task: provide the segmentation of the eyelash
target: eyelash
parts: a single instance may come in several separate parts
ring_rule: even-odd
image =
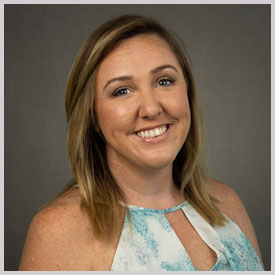
[[[125,93],[120,94],[120,92],[128,90],[129,92],[129,88],[123,87],[124,88],[120,88],[116,90],[113,94],[114,97],[119,97],[125,95]]]
[[[159,84],[161,82],[165,81],[165,82],[169,81],[170,83],[171,84],[165,85],[159,85],[162,86],[169,86],[173,84],[175,80],[171,78],[163,78],[159,80],[158,83]]]
[[[160,78],[162,79],[158,80],[158,85],[161,86],[169,86],[173,84],[175,80],[171,78]],[[124,87],[117,89],[112,95],[115,97],[119,97],[127,94],[129,94],[124,92],[126,91],[130,91],[129,88]],[[160,82],[165,82],[163,81],[167,82],[171,82],[168,84],[164,85],[160,85]],[[121,93],[122,92],[124,93]]]

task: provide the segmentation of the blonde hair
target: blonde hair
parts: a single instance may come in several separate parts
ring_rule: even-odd
[[[60,196],[66,193],[73,185],[78,184],[81,196],[81,207],[87,211],[96,236],[101,237],[111,233],[119,229],[121,213],[119,201],[124,201],[122,193],[112,175],[107,163],[104,138],[97,130],[97,121],[94,106],[96,72],[99,65],[102,61],[119,42],[140,34],[152,34],[157,35],[166,41],[175,55],[182,69],[188,88],[188,95],[191,113],[191,123],[190,130],[184,144],[173,163],[173,175],[174,183],[198,212],[211,224],[224,225],[225,218],[215,205],[214,199],[207,194],[206,187],[207,177],[200,164],[199,158],[202,147],[202,118],[198,101],[194,80],[184,47],[180,47],[175,37],[156,21],[147,17],[135,15],[124,15],[106,22],[102,25],[89,37],[80,50],[71,69],[67,85],[65,103],[68,123],[67,134],[67,143],[68,155],[74,178],[62,192]]]

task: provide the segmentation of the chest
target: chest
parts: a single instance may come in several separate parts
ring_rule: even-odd
[[[164,216],[171,227],[179,244],[184,247],[194,267],[200,270],[210,270],[215,263],[217,259],[215,252],[202,240],[200,236],[185,216],[182,211],[178,211],[167,214]],[[115,257],[120,239],[124,236],[116,235],[113,239],[106,241],[91,239],[83,231],[82,236],[72,250],[73,254],[77,254],[77,261],[80,270],[92,270],[97,271],[110,270]],[[135,220],[133,220],[133,226],[135,226]],[[148,244],[150,241],[148,238],[147,240]]]
[[[130,221],[126,220],[124,223],[123,229],[113,262],[112,270],[150,270],[154,271],[159,270],[210,270],[215,264],[217,260],[217,256],[213,249],[202,239],[200,235],[192,225],[181,209],[168,213],[155,213],[140,211],[132,213]]]
[[[92,270],[97,271],[120,270],[142,271],[167,270],[175,271],[192,270],[210,270],[214,266],[213,270],[262,270],[257,255],[243,234],[233,223],[229,223],[225,228],[213,228],[201,218],[198,215],[193,217],[194,212],[187,208],[184,213],[180,210],[172,213],[168,213],[164,215],[139,214],[131,216],[131,225],[126,217],[124,221],[121,232],[108,241],[102,241],[91,238],[90,232],[80,231],[78,235],[79,237],[77,241],[72,241],[67,258],[71,266],[66,270]],[[234,259],[233,263],[230,259]]]
[[[171,213],[165,215],[168,221],[176,235],[178,239],[186,251],[193,265],[196,269],[206,271],[211,269],[215,264],[217,260],[217,255],[209,245],[204,241],[196,230],[192,225],[183,212],[184,211],[178,211]]]
[[[119,238],[119,236],[114,240],[108,242],[99,240],[95,240],[94,238],[88,239],[90,237],[84,236],[85,232],[81,232],[84,233],[77,241],[72,240],[70,246],[67,251],[64,256],[67,260],[66,270],[94,271],[107,271],[111,269],[112,263],[116,250],[117,243]]]

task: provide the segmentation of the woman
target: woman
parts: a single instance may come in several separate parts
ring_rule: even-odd
[[[142,16],[121,16],[103,24],[89,37],[80,50],[71,70],[66,91],[66,108],[68,124],[67,142],[69,158],[74,175],[74,179],[57,198],[41,210],[33,219],[26,239],[19,270],[263,270],[260,253],[253,227],[241,201],[235,192],[224,184],[208,179],[198,163],[202,144],[202,122],[192,73],[185,53],[173,36],[156,21]]]

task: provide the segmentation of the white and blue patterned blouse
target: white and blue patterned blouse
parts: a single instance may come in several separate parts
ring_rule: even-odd
[[[186,199],[182,204],[172,208],[159,210],[128,205],[131,217],[131,227],[126,214],[117,249],[114,258],[112,265],[111,270],[116,271],[196,271],[184,247],[169,223],[165,214],[181,209],[204,242],[216,253],[217,260],[211,271],[222,270],[242,271],[251,270],[264,270],[260,260],[251,244],[237,224],[227,217],[229,221],[223,226],[212,226],[207,223],[191,205]]]

